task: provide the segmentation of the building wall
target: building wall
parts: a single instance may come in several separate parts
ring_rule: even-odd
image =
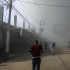
[[[20,29],[12,29],[16,27],[10,26],[11,27],[10,32],[10,40],[9,49],[9,53],[14,53],[21,52],[19,53],[24,52],[28,52],[29,49],[34,42],[34,40],[39,39],[35,34],[33,34],[30,32],[23,29],[22,32],[22,37],[20,34]],[[7,24],[0,24],[0,44],[1,42],[0,46],[1,44],[0,48],[1,46],[0,51],[1,53],[5,53],[6,51],[6,42],[7,28]]]
[[[13,30],[13,28],[10,32],[10,52],[26,52],[24,51],[28,52],[29,49],[33,43],[35,39],[38,39],[36,36],[32,35],[33,34],[29,32],[24,30],[22,32],[22,36],[20,36],[20,29],[17,29]]]

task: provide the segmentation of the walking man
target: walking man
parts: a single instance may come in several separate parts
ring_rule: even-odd
[[[54,41],[51,45],[52,53],[53,56],[55,49],[55,43]]]
[[[37,70],[41,70],[40,69],[41,57],[40,57],[43,52],[42,46],[40,45],[38,45],[38,40],[35,40],[35,44],[31,46],[31,49],[30,47],[29,51],[32,55],[32,70],[35,70],[36,65],[37,66]]]

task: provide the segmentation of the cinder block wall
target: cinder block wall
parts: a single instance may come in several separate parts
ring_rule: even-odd
[[[19,53],[28,52],[29,49],[34,42],[34,40],[37,40],[35,39],[40,40],[40,39],[37,35],[33,34],[30,32],[23,29],[22,32],[22,36],[20,36],[20,29],[10,29],[10,40],[9,49],[9,53],[14,53],[21,52]],[[7,31],[7,24],[5,22],[4,24],[0,24],[0,34],[2,34],[2,38],[1,43],[0,53],[5,53],[6,51],[6,37],[7,33],[6,35]],[[12,28],[16,28],[14,26],[10,26]]]
[[[34,42],[35,39],[38,39],[38,37],[37,37],[31,33],[23,29],[22,34],[22,36],[20,36],[20,29],[18,29],[12,30],[14,29],[10,30],[10,53],[18,52],[22,53],[20,52],[28,52],[29,49]]]

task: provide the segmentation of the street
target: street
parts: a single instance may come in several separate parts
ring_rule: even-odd
[[[69,49],[63,48],[62,50],[58,50],[61,52],[57,53],[57,50],[55,55],[50,55],[52,54],[48,52],[44,52],[41,59],[41,65],[40,70],[70,70],[70,47]],[[31,54],[27,53],[26,52],[23,56],[23,54],[19,54],[15,57],[7,61],[0,64],[0,70],[32,70],[32,65]],[[48,53],[49,53],[49,54],[48,55]]]

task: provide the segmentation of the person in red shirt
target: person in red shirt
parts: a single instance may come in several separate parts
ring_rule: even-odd
[[[32,55],[32,70],[35,70],[36,64],[37,66],[37,70],[41,70],[40,69],[41,57],[40,57],[43,52],[43,49],[41,45],[38,45],[38,40],[35,40],[35,44],[31,46],[31,49],[30,47],[29,51]]]

